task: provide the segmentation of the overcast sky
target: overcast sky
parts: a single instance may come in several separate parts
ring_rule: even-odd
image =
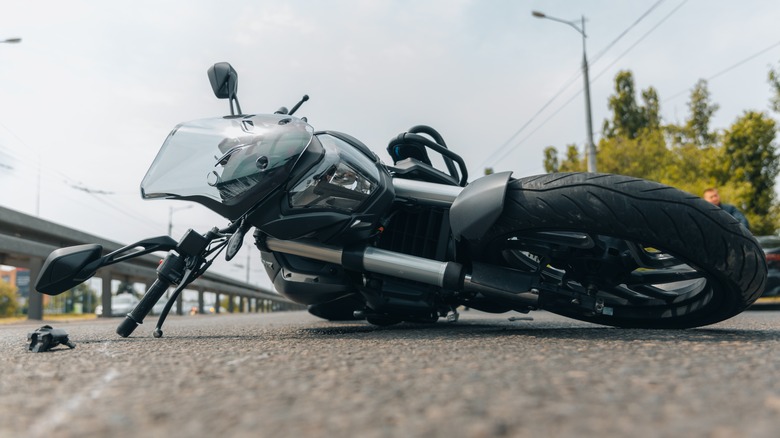
[[[586,17],[594,130],[598,139],[617,71],[632,70],[638,90],[653,86],[658,90],[664,121],[682,121],[687,115],[688,90],[701,78],[708,78],[713,101],[721,105],[712,125],[723,130],[747,109],[767,111],[770,91],[766,78],[770,66],[780,66],[780,7],[775,0],[723,0],[545,1],[541,0],[329,1],[125,1],[1,0],[0,5],[0,38],[23,37],[21,44],[0,44],[0,205],[124,243],[167,232],[169,208],[187,205],[177,201],[141,201],[138,186],[168,132],[179,122],[227,114],[228,104],[213,97],[205,70],[215,62],[228,61],[238,70],[240,104],[246,113],[272,112],[281,105],[290,107],[305,93],[312,97],[296,115],[306,116],[315,129],[341,130],[359,138],[388,162],[385,146],[392,137],[416,124],[429,124],[441,132],[450,147],[464,157],[475,177],[488,165],[498,171],[513,170],[518,177],[541,173],[545,146],[584,145],[586,134],[581,75],[582,39],[574,29],[562,23],[531,17],[532,9],[569,21]],[[190,227],[202,231],[225,222],[197,206],[173,213],[174,238]],[[214,265],[222,273],[245,279],[243,268],[224,262]],[[249,280],[268,286],[255,254]],[[245,264],[246,252],[237,262]]]

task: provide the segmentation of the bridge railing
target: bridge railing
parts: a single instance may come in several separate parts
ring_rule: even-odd
[[[87,243],[96,243],[102,245],[105,251],[111,252],[125,245],[112,241],[0,206],[0,264],[29,269],[31,282],[28,300],[28,319],[43,319],[43,296],[34,289],[33,285],[39,274],[45,259],[54,249]],[[210,272],[207,272],[191,284],[188,289],[198,291],[199,311],[203,312],[203,293],[214,292],[217,296],[215,308],[219,311],[220,296],[230,296],[229,307],[233,307],[234,298],[239,297],[242,303],[239,308],[247,307],[256,311],[271,303],[274,309],[299,309],[303,307],[291,302],[273,291]],[[150,286],[156,278],[156,267],[162,257],[150,254],[99,269],[96,276],[102,280],[101,293],[101,303],[104,309],[110,309],[112,300],[111,287],[112,280],[141,283]],[[181,299],[176,312],[182,313]]]

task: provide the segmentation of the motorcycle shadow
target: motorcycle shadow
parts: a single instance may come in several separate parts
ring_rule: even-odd
[[[595,341],[604,340],[634,342],[687,342],[710,343],[745,342],[776,342],[780,337],[780,330],[764,330],[709,327],[680,330],[656,329],[628,329],[594,325],[583,323],[557,323],[528,321],[514,322],[498,320],[489,321],[468,321],[453,323],[433,323],[429,324],[405,323],[389,326],[373,326],[363,322],[322,322],[329,326],[303,328],[299,330],[310,336],[321,336],[341,338],[370,339],[394,338],[399,339],[455,339],[497,337],[514,337],[534,339],[577,340]]]

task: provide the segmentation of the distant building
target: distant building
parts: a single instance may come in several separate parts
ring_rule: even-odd
[[[18,295],[25,300],[29,297],[30,287],[30,273],[29,269],[9,267],[0,268],[0,280],[10,284],[16,286]]]

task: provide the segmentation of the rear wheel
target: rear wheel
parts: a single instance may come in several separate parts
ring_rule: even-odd
[[[540,292],[540,308],[579,320],[622,327],[665,328],[687,328],[715,323],[738,314],[758,298],[765,284],[767,273],[763,251],[750,233],[728,214],[698,197],[661,184],[629,177],[603,174],[573,173],[537,176],[512,181],[508,187],[503,214],[477,246],[482,259],[525,271],[538,271],[544,284]]]

